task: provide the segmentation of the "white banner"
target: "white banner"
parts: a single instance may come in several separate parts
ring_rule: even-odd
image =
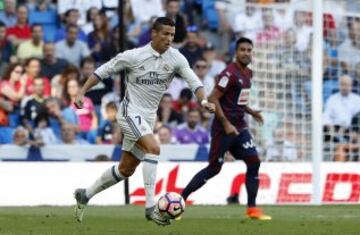
[[[86,163],[82,162],[52,163],[41,162],[37,163],[25,162],[18,163],[14,162],[0,162],[0,206],[41,205],[74,205],[73,193],[75,188],[89,186],[101,175],[103,171],[114,164],[110,162],[104,163]],[[311,199],[311,163],[262,163],[260,171],[260,186],[257,200],[258,204],[309,204]],[[323,163],[321,177],[322,203],[360,203],[360,163]],[[246,204],[245,173],[246,169],[242,161],[233,163],[226,163],[219,175],[208,181],[206,185],[190,196],[188,203],[199,204],[226,204],[226,198],[230,195],[239,194],[241,204]],[[197,172],[208,164],[206,163],[180,163],[160,162],[158,166],[156,193],[157,198],[167,191],[180,192]],[[121,205],[125,202],[123,183],[121,183],[95,196],[90,202],[94,205]],[[145,198],[143,186],[141,166],[130,179],[130,203],[135,204],[142,204]]]

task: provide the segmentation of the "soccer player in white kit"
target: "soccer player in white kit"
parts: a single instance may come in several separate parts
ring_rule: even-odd
[[[107,78],[112,74],[125,69],[126,75],[126,89],[125,96],[120,106],[117,116],[117,120],[121,127],[124,137],[120,163],[108,169],[88,188],[76,189],[74,194],[77,202],[75,209],[75,217],[80,223],[83,217],[84,209],[88,202],[94,195],[132,175],[141,161],[143,162],[143,176],[146,199],[145,210],[145,217],[160,225],[167,225],[171,222],[162,216],[157,209],[154,196],[155,192],[156,172],[160,151],[160,147],[153,135],[156,113],[160,100],[167,89],[175,74],[181,75],[186,81],[203,107],[211,112],[215,111],[215,105],[207,101],[202,84],[190,67],[186,59],[178,50],[171,47],[175,32],[175,24],[171,19],[164,17],[159,17],[153,24],[151,35],[152,41],[147,45],[143,47],[125,51],[101,66],[90,76],[78,94],[75,104],[78,108],[82,108],[84,94],[101,80]]]

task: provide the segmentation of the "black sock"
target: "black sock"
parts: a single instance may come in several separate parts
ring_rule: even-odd
[[[255,162],[257,163],[247,163],[246,182],[246,186],[248,198],[248,204],[247,202],[248,207],[255,207],[256,205],[256,198],[258,190],[259,185],[258,170],[259,172],[260,162]]]
[[[186,201],[189,195],[200,188],[205,184],[207,180],[213,177],[219,173],[221,168],[222,167],[214,167],[208,166],[197,173],[188,184],[185,188],[182,193],[182,196],[184,199]]]

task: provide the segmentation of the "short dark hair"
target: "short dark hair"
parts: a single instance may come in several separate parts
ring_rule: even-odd
[[[191,100],[193,96],[193,92],[188,88],[185,88],[181,90],[180,94],[180,98],[185,98],[190,101]]]
[[[2,21],[0,21],[0,27],[6,27],[5,23]]]
[[[41,27],[43,30],[43,26],[41,24],[35,23],[31,25],[31,31],[33,31],[35,27]]]
[[[77,25],[71,24],[72,25],[68,25],[66,28],[66,32],[69,32],[71,28],[74,28],[79,31],[79,29]]]
[[[154,30],[158,30],[157,31],[161,29],[162,25],[166,25],[168,26],[175,27],[175,22],[171,19],[167,17],[160,17],[156,19],[152,26],[153,31]]]
[[[110,101],[110,102],[106,104],[106,111],[108,109],[112,109],[117,110],[117,106],[115,102],[114,101]]]
[[[171,2],[175,2],[180,3],[180,0],[167,0],[166,3],[167,4],[169,4]]]
[[[253,43],[251,39],[244,37],[239,38],[236,42],[236,49],[238,49],[239,45],[243,43],[247,43],[251,45],[252,47],[253,45]]]
[[[73,12],[79,12],[78,9],[74,8],[70,8],[72,9],[68,9],[65,13],[64,16],[67,17]]]
[[[38,61],[40,63],[41,62],[39,58],[35,57],[29,57],[31,58],[27,58],[24,63],[25,68],[26,67],[30,65],[29,64],[33,61]]]
[[[96,61],[92,58],[94,57],[89,56],[88,57],[84,57],[81,61],[80,65],[81,69],[83,67],[85,63],[90,63],[95,65],[96,63]]]

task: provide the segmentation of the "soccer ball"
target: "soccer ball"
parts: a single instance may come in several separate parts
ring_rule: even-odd
[[[175,219],[181,215],[184,211],[185,207],[185,203],[184,200],[180,194],[173,192],[168,192],[159,198],[158,203],[158,208],[161,214],[167,218],[171,219]]]

